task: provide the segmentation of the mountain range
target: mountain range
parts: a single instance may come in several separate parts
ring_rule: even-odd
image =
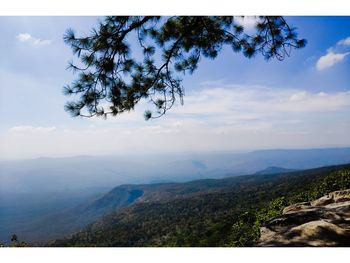
[[[307,201],[334,190],[346,189],[350,187],[350,164],[276,174],[258,174],[232,177],[223,179],[199,180],[186,183],[159,184],[149,185],[127,185],[116,187],[105,196],[95,202],[92,208],[97,209],[108,207],[112,209],[102,217],[73,235],[69,235],[63,239],[59,239],[49,244],[53,246],[186,246],[251,246],[258,240],[260,226],[266,220],[274,216],[281,215],[283,207],[295,202]]]
[[[336,148],[330,149],[296,150],[269,150],[246,153],[221,153],[182,155],[174,155],[143,157],[94,157],[84,156],[68,158],[43,158],[31,160],[13,161],[0,161],[0,241],[9,241],[11,233],[16,233],[24,240],[33,244],[42,244],[71,235],[86,226],[114,212],[126,209],[140,203],[145,204],[161,204],[168,202],[181,202],[188,199],[190,203],[200,196],[214,196],[222,192],[241,193],[243,189],[247,189],[254,195],[253,189],[259,190],[259,184],[272,184],[276,178],[288,178],[284,176],[313,174],[312,170],[305,173],[305,169],[346,163],[350,163],[350,148]],[[274,190],[270,189],[269,197],[274,196]]]
[[[82,156],[59,158],[43,158],[23,160],[0,161],[0,193],[2,194],[74,191],[90,188],[111,188],[117,185],[164,182],[182,182],[199,179],[212,178],[223,178],[229,176],[248,174],[252,174],[270,167],[277,167],[296,170],[309,169],[323,166],[350,163],[350,148],[327,148],[325,149],[267,150],[263,150],[241,153],[222,152],[183,154],[143,155],[109,156]]]

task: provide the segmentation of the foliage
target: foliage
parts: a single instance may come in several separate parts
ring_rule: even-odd
[[[350,170],[346,169],[342,169],[337,171],[322,178],[318,178],[309,186],[309,190],[301,192],[291,197],[289,203],[309,201],[319,198],[324,195],[330,192],[343,189],[350,189]]]
[[[201,57],[215,59],[225,45],[231,46],[234,52],[242,52],[244,56],[250,58],[259,52],[267,60],[274,58],[281,60],[290,55],[291,49],[303,47],[307,42],[303,39],[299,39],[294,28],[288,25],[283,17],[274,17],[262,16],[257,18],[254,35],[246,35],[243,26],[236,22],[234,17],[175,16],[170,18],[149,16],[142,17],[136,16],[120,17],[106,17],[91,34],[83,37],[77,37],[72,29],[68,30],[64,37],[65,42],[69,45],[78,59],[77,63],[70,62],[69,67],[75,72],[79,72],[78,78],[70,85],[64,86],[64,94],[69,95],[74,95],[77,100],[66,103],[66,110],[74,116],[101,116],[105,117],[109,114],[114,116],[124,112],[132,110],[141,99],[146,99],[156,107],[157,116],[148,110],[144,113],[146,119],[159,117],[172,107],[177,99],[183,102],[184,89],[181,84],[180,73],[192,73],[196,70]],[[136,38],[143,55],[143,60],[137,60],[135,47],[131,47],[129,43],[132,37]]]
[[[229,238],[228,246],[239,247],[252,246],[256,240],[258,240],[260,236],[260,226],[257,220],[255,211],[246,211],[241,214],[236,222],[232,225],[231,232]]]

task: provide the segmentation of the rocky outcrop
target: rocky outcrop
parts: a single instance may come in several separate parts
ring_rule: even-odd
[[[265,223],[265,226],[261,228],[261,237],[257,246],[316,246],[320,247],[333,246],[350,246],[350,190],[336,191],[311,202],[300,203],[289,206],[284,209],[282,215],[272,219]]]

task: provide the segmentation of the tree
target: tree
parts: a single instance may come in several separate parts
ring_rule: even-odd
[[[11,238],[11,242],[18,242],[18,238],[16,234],[12,234]]]
[[[64,36],[64,40],[71,48],[78,59],[77,63],[70,62],[68,67],[79,74],[77,78],[71,85],[64,86],[64,94],[74,96],[75,100],[67,103],[65,109],[74,116],[81,116],[85,117],[115,115],[132,110],[141,99],[145,99],[155,106],[156,114],[148,110],[144,113],[146,119],[157,118],[165,114],[174,104],[177,99],[183,104],[184,89],[181,84],[180,73],[194,73],[202,56],[215,59],[224,46],[229,44],[235,52],[242,52],[248,59],[259,53],[267,60],[274,58],[281,60],[290,55],[291,50],[304,47],[307,41],[298,38],[295,28],[289,26],[283,16],[275,17],[261,16],[256,19],[255,33],[251,35],[246,34],[242,25],[237,22],[235,17],[176,16],[170,18],[151,16],[130,16],[128,17],[106,17],[97,28],[93,28],[91,34],[83,37],[77,37],[72,29],[67,30]],[[138,60],[133,56],[129,42],[132,36],[136,37],[139,47],[143,53],[143,58]]]
[[[28,245],[27,243],[23,241],[19,241],[18,238],[19,237],[15,234],[12,234],[10,239],[11,243],[10,247],[27,247]],[[1,243],[0,241],[0,247],[5,247],[6,245]]]

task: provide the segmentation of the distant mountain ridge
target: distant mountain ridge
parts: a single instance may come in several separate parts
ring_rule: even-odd
[[[296,169],[288,169],[280,167],[270,166],[272,167],[268,167],[265,169],[257,172],[254,174],[275,174],[289,172],[296,171]]]
[[[252,174],[270,167],[282,167],[286,169],[295,169],[300,170],[333,165],[350,163],[350,147],[340,148],[281,150],[261,150],[243,153],[217,153],[185,154],[169,154],[149,156],[81,156],[61,158],[42,158],[30,160],[0,161],[0,193],[34,193],[42,191],[51,192],[80,189],[92,187],[109,187],[124,184],[137,184],[166,181],[179,182],[209,178],[222,178],[235,175]]]
[[[278,174],[258,174],[232,177],[223,179],[199,180],[186,183],[178,183],[147,185],[128,185],[115,187],[107,196],[112,197],[113,192],[116,196],[109,198],[109,202],[120,201],[119,192],[123,195],[123,200],[128,200],[134,190],[144,191],[142,195],[137,197],[133,202],[126,206],[116,209],[94,223],[89,225],[74,235],[62,240],[57,240],[51,245],[56,246],[200,246],[222,246],[228,243],[230,230],[242,209],[265,208],[272,199],[290,195],[300,198],[311,188],[321,192],[338,185],[333,181],[343,183],[346,187],[350,186],[350,164],[346,164]],[[322,191],[325,182],[329,182],[326,188]],[[205,240],[205,243],[200,243],[201,239]],[[99,200],[107,200],[103,197]]]

